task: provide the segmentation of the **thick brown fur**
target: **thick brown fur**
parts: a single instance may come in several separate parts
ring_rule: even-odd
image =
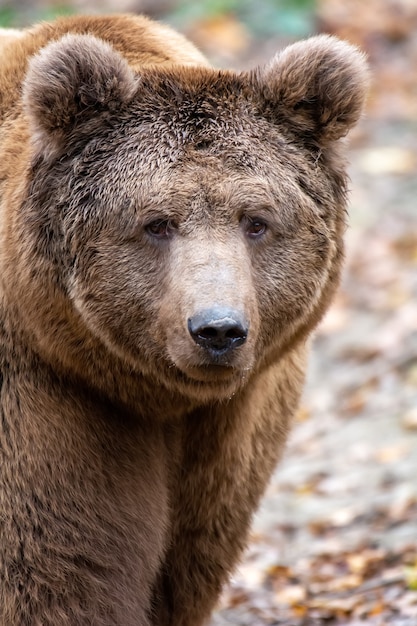
[[[337,286],[343,254],[346,185],[345,166],[337,142],[359,118],[365,94],[366,70],[362,55],[347,44],[323,35],[287,48],[266,67],[242,74],[211,69],[199,52],[179,35],[142,17],[74,17],[37,26],[2,44],[0,78],[0,260],[1,292],[0,549],[0,625],[5,626],[200,626],[207,618],[244,547],[251,518],[284,445],[303,384],[308,337],[324,313]],[[190,335],[186,321],[197,312],[214,306],[242,311],[250,326],[247,341],[218,363]]]

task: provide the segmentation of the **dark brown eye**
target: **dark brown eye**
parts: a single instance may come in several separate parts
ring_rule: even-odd
[[[262,220],[257,218],[252,218],[245,216],[242,221],[244,226],[245,233],[248,237],[252,239],[258,238],[265,234],[267,227],[266,223]]]
[[[159,239],[168,239],[172,234],[175,228],[171,220],[162,220],[158,219],[151,222],[145,226],[145,229],[148,234],[154,238]]]

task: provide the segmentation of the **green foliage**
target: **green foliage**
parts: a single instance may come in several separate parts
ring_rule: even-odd
[[[18,10],[11,5],[0,7],[0,27],[4,28],[17,27],[43,20],[51,20],[59,16],[74,14],[74,9],[69,5],[59,5],[47,6],[41,9],[31,8],[26,11],[19,12]]]
[[[0,27],[13,27],[16,23],[16,11],[11,7],[5,6],[7,7],[0,7]]]
[[[296,36],[302,36],[314,32],[314,16],[316,0],[207,0],[197,3],[193,0],[180,0],[171,18],[177,25],[190,23],[196,20],[202,20],[229,14],[234,15],[247,26],[250,31],[259,36],[277,33],[283,33]]]
[[[74,8],[70,6],[66,5],[55,5],[46,8],[41,11],[38,19],[47,20],[52,20],[60,16],[70,15],[74,13]]]

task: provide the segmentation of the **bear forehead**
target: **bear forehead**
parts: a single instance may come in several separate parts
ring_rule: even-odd
[[[254,101],[254,93],[251,89],[247,76],[234,74],[225,70],[214,71],[210,69],[194,68],[184,70],[179,69],[165,72],[157,71],[145,71],[139,75],[135,101],[143,105],[143,114],[149,113],[151,117],[153,111],[157,111],[160,116],[162,112],[173,115],[179,120],[186,122],[193,120],[197,125],[213,119],[226,121],[232,117],[244,116],[247,109],[252,110]]]
[[[292,203],[291,199],[300,193],[299,180],[304,175],[309,178],[311,185],[323,183],[319,172],[311,171],[306,162],[297,164],[297,160],[303,160],[294,147],[277,138],[274,149],[268,149],[260,139],[241,134],[215,131],[212,127],[190,128],[188,133],[181,133],[181,127],[173,123],[167,128],[157,122],[149,124],[132,122],[132,128],[124,127],[125,137],[120,137],[116,129],[114,140],[107,141],[98,139],[72,162],[72,176],[77,180],[76,187],[99,187],[103,193],[146,200],[151,197],[170,198],[170,203],[179,204],[187,198],[208,197],[220,204],[233,199],[267,205],[282,202]],[[74,189],[75,180],[68,188]]]
[[[77,154],[67,155],[67,173],[72,179],[67,189],[85,192],[88,187],[93,196],[124,198],[123,205],[131,199],[139,205],[157,197],[168,205],[189,205],[191,198],[211,198],[210,205],[255,203],[259,205],[292,205],[300,203],[300,178],[304,179],[303,189],[311,197],[328,195],[328,178],[313,156],[288,134],[283,124],[268,118],[265,109],[253,93],[247,78],[224,71],[199,70],[194,72],[168,72],[146,71],[138,75],[138,87],[134,97],[108,118]],[[58,167],[61,171],[64,164],[62,158]]]
[[[238,112],[240,94],[236,94],[234,106],[229,108],[226,115],[199,95],[195,98],[182,97],[181,106],[173,106],[171,102],[152,102],[152,111],[134,101],[124,116],[116,120],[111,131],[95,137],[71,163],[69,175],[72,179],[67,187],[70,192],[88,193],[112,204],[118,199],[119,206],[133,205],[149,208],[151,212],[158,207],[165,207],[175,212],[202,206],[218,207],[222,211],[227,205],[232,212],[249,206],[270,208],[278,206],[291,208],[307,203],[311,207],[311,196],[325,196],[329,191],[327,178],[308,156],[270,124],[263,120],[253,119],[250,109],[246,108],[244,117]],[[300,187],[301,178],[308,182]]]
[[[153,73],[141,75],[136,96],[127,109],[124,129],[133,137],[137,134],[158,149],[179,148],[208,151],[220,156],[220,151],[231,156],[238,151],[244,154],[254,153],[258,150],[262,153],[261,143],[270,140],[279,141],[280,129],[269,121],[258,105],[256,98],[249,87],[247,79],[229,73],[198,70],[194,72],[174,73],[169,74]]]
[[[240,105],[244,111],[239,111],[237,103],[223,112],[221,100],[216,108],[212,103],[209,112],[205,102],[194,102],[187,99],[180,107],[166,102],[161,108],[155,103],[146,109],[133,103],[123,118],[116,119],[110,132],[98,133],[84,152],[84,157],[91,161],[90,166],[95,169],[94,163],[107,169],[119,167],[133,176],[143,173],[148,176],[161,170],[170,170],[187,167],[187,174],[216,178],[230,172],[252,175],[275,175],[280,169],[287,178],[315,167],[314,156],[294,142],[277,126],[251,112],[249,106]]]

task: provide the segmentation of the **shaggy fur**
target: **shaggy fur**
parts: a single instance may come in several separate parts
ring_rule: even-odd
[[[0,532],[0,622],[2,626],[200,626],[208,616],[244,547],[251,518],[282,450],[303,384],[307,338],[328,306],[337,285],[343,253],[346,177],[337,142],[360,117],[367,75],[362,55],[346,43],[322,35],[287,48],[265,67],[241,74],[211,69],[199,52],[179,35],[142,17],[75,17],[37,26],[5,42],[0,69],[0,305],[1,309]],[[241,312],[249,326],[247,342],[217,360],[192,339],[186,323],[198,311],[225,306]]]

